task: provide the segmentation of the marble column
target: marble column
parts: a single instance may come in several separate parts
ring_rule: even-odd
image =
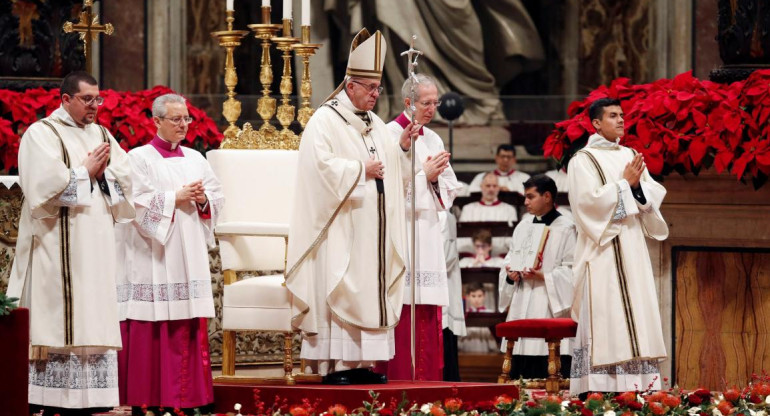
[[[187,68],[186,62],[187,42],[186,20],[187,14],[187,2],[183,0],[155,0],[147,3],[147,86],[164,85],[178,92],[187,92],[186,88]]]

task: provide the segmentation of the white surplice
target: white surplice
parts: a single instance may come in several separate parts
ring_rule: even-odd
[[[94,123],[79,128],[64,108],[58,108],[48,117],[31,125],[21,140],[18,157],[20,185],[24,193],[15,258],[9,281],[8,296],[20,297],[20,306],[30,308],[30,341],[33,348],[33,358],[30,362],[30,402],[41,405],[72,408],[118,405],[116,350],[121,347],[115,286],[116,272],[116,253],[114,224],[131,221],[135,214],[131,201],[130,167],[126,154],[107,130]],[[110,143],[110,162],[103,175],[110,195],[102,191],[96,180],[91,179],[83,163],[88,154],[103,142]]]
[[[301,358],[318,361],[315,370],[321,373],[364,365],[368,362],[393,358],[395,350],[392,330],[398,323],[402,309],[406,254],[404,194],[411,161],[392,139],[386,125],[372,111],[367,112],[372,122],[369,127],[354,113],[356,109],[343,90],[315,112],[305,128],[300,146],[294,210],[290,225],[286,285],[293,295],[294,326],[304,331]],[[380,207],[375,179],[366,179],[363,162],[373,156],[384,163],[384,197]]]
[[[443,142],[437,133],[426,127],[422,127],[423,133],[415,141],[415,191],[416,237],[415,264],[417,280],[415,291],[415,304],[446,306],[449,305],[446,260],[443,245],[442,227],[446,221],[446,212],[452,205],[460,185],[451,166],[439,175],[435,185],[430,184],[422,168],[428,157],[434,157],[445,148]],[[397,121],[392,121],[386,125],[391,133],[393,141],[397,143],[404,129]],[[408,269],[405,281],[404,296],[404,304],[411,304],[411,274]],[[407,221],[411,221],[411,184],[408,184],[405,209],[407,217]],[[408,247],[411,247],[411,225],[407,223]],[[409,257],[411,251],[407,251],[407,270],[410,264]],[[409,118],[404,112],[404,117]]]
[[[526,194],[523,184],[525,182],[530,178],[530,175],[521,171],[513,169],[507,172],[502,172],[496,169],[492,171],[497,177],[499,187],[507,187],[510,192],[517,192],[522,195]],[[481,192],[481,185],[484,177],[488,172],[483,172],[476,175],[468,187],[469,193],[477,192]]]
[[[463,295],[461,275],[457,245],[457,235],[456,218],[450,211],[446,211],[446,221],[442,223],[442,234],[444,238],[444,250],[446,261],[447,276],[449,300],[449,304],[446,308],[442,308],[442,327],[450,329],[456,336],[466,336],[465,316],[463,302]]]
[[[544,280],[524,279],[512,285],[507,282],[507,274],[504,267],[509,264],[512,254],[510,250],[504,261],[499,276],[499,311],[503,312],[508,308],[507,320],[554,318],[568,317],[573,299],[574,282],[572,272],[573,257],[576,240],[576,232],[574,224],[569,217],[560,214],[549,226],[549,234],[543,250],[541,269],[544,275]],[[514,344],[513,355],[541,356],[548,355],[547,345],[542,338],[522,338]],[[514,235],[525,231],[527,224],[532,224],[535,216],[526,216],[514,231]],[[561,342],[561,355],[571,355],[570,342],[566,339]],[[503,339],[500,351],[505,352],[507,340]]]
[[[569,182],[567,173],[562,169],[553,169],[543,173],[550,178],[555,182],[557,189],[558,193],[569,193]]]
[[[518,218],[516,207],[498,200],[492,203],[486,203],[481,201],[468,204],[463,207],[461,213],[459,220],[461,222],[516,222]]]
[[[665,188],[653,180],[645,169],[640,182],[646,202],[643,206],[634,197],[627,181],[622,178],[624,169],[634,156],[634,152],[630,149],[608,141],[598,134],[590,136],[587,146],[572,158],[568,166],[570,202],[578,232],[573,271],[576,281],[572,315],[578,322],[578,332],[573,349],[571,393],[575,394],[587,391],[626,391],[646,388],[657,377],[652,385],[656,390],[660,388],[658,361],[667,357],[652,268],[645,238],[664,240],[668,235],[668,228],[658,209],[666,193]]]
[[[221,186],[205,158],[198,151],[180,146],[184,157],[163,157],[153,145],[147,144],[129,152],[134,186],[133,193],[137,213],[136,222],[122,226],[119,244],[125,245],[123,269],[117,284],[120,319],[148,321],[175,320],[215,316],[208,253],[209,248],[215,246],[213,229],[224,201]],[[197,180],[202,180],[209,205],[210,218],[202,218],[193,202],[176,208],[176,191]]]

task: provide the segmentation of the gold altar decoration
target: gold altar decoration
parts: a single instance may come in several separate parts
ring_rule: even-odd
[[[314,44],[310,43],[310,26],[301,26],[301,43],[295,44],[291,47],[298,56],[302,57],[303,69],[300,87],[300,98],[301,96],[300,109],[298,110],[297,119],[301,125],[303,130],[314,111],[311,106],[310,101],[312,94],[311,77],[310,73],[309,60],[315,53],[316,49],[320,48],[321,44]]]
[[[235,124],[241,113],[241,102],[234,98],[236,94],[234,90],[238,82],[238,78],[234,64],[233,53],[235,47],[240,46],[241,40],[248,32],[241,30],[233,30],[234,15],[234,11],[228,10],[226,14],[227,30],[223,31],[212,32],[212,36],[218,38],[219,44],[226,49],[225,72],[224,80],[228,91],[227,92],[228,99],[223,104],[223,109],[222,113],[229,124],[224,133],[225,138],[222,143],[222,147],[226,147],[227,143],[235,139],[241,130]]]
[[[62,28],[65,33],[78,33],[80,39],[84,44],[84,54],[86,59],[85,70],[90,73],[92,69],[92,41],[97,39],[100,33],[104,33],[111,36],[114,32],[114,26],[110,23],[102,24],[99,21],[99,16],[92,13],[93,0],[84,0],[82,9],[79,15],[79,21],[74,23],[69,21],[64,23]]]
[[[21,212],[21,208],[23,196],[20,186],[15,183],[10,186],[4,184],[0,184],[0,242],[10,245],[15,245],[18,234],[18,229]]]
[[[257,102],[257,112],[262,121],[259,128],[246,121],[240,129],[236,124],[241,114],[241,102],[235,98],[234,89],[238,81],[232,57],[234,48],[240,45],[240,39],[245,32],[232,30],[233,11],[227,11],[227,31],[213,32],[212,35],[219,38],[221,46],[226,47],[227,55],[225,63],[225,84],[228,90],[228,98],[223,105],[223,113],[229,124],[224,133],[225,137],[220,147],[224,149],[273,149],[294,150],[298,149],[301,136],[290,129],[292,123],[297,119],[303,131],[313,112],[310,102],[312,96],[311,77],[309,62],[310,58],[321,45],[310,43],[310,26],[301,26],[301,38],[292,37],[292,19],[284,19],[281,24],[272,24],[270,18],[271,6],[262,6],[261,11],[261,22],[247,25],[261,45],[260,69],[258,74],[263,93]],[[279,106],[276,99],[272,95],[271,87],[274,77],[270,53],[272,45],[282,52],[283,65],[280,86],[281,101]],[[292,103],[293,81],[291,64],[292,52],[302,60],[302,69],[298,101],[299,111]],[[277,129],[273,121],[275,117],[281,128]]]
[[[281,103],[277,111],[277,119],[283,128],[279,133],[282,140],[292,143],[296,143],[298,149],[299,144],[299,138],[289,127],[295,118],[295,108],[290,101],[290,96],[293,90],[291,63],[291,56],[292,46],[300,41],[298,38],[291,36],[292,32],[292,19],[283,19],[283,32],[282,36],[273,38],[273,42],[277,45],[277,49],[282,50],[283,70],[279,89],[282,96]]]
[[[260,63],[260,67],[259,78],[262,85],[262,96],[258,101],[257,112],[263,121],[261,126],[255,139],[261,148],[273,148],[267,143],[273,143],[276,139],[276,129],[270,122],[276,112],[276,99],[271,96],[271,86],[273,79],[272,64],[270,54],[271,39],[276,35],[281,28],[281,25],[270,23],[270,7],[263,5],[262,10],[263,23],[257,24],[247,25],[255,34],[255,38],[261,40],[262,53]]]

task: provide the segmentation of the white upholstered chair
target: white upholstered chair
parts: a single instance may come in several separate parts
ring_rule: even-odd
[[[220,149],[207,152],[207,159],[222,185],[226,202],[215,230],[219,242],[224,282],[222,322],[223,332],[223,350],[222,379],[235,379],[235,331],[280,332],[284,334],[284,377],[279,380],[261,380],[294,384],[293,363],[291,354],[293,330],[291,323],[291,294],[285,286],[283,273],[249,278],[237,281],[236,271],[285,271],[286,250],[297,166],[297,151],[281,150]]]

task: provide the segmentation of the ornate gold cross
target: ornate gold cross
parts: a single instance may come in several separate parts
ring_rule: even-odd
[[[108,35],[112,35],[114,31],[114,27],[110,23],[104,24],[99,24],[99,16],[92,13],[93,0],[84,0],[82,10],[79,15],[79,21],[75,23],[67,21],[63,26],[63,31],[66,33],[78,32],[80,38],[84,43],[84,54],[86,59],[85,70],[90,73],[92,69],[92,56],[91,49],[93,40],[97,39],[100,33],[104,33]]]

